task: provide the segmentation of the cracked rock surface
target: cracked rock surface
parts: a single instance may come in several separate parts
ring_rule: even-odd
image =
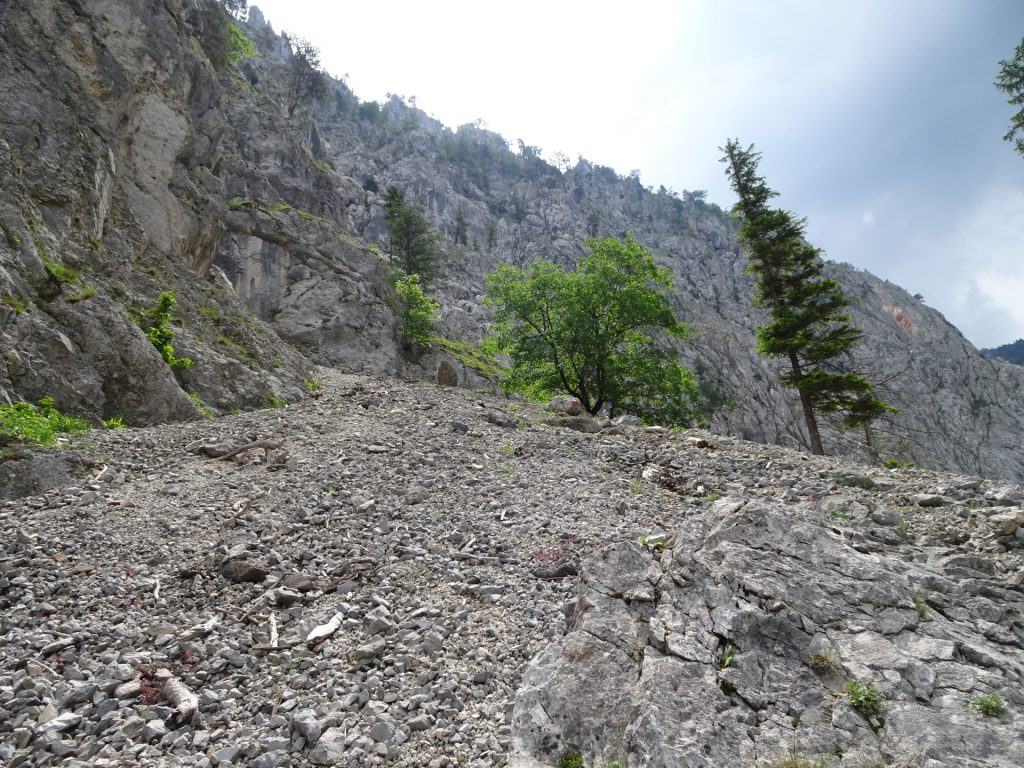
[[[772,765],[791,744],[834,765],[1020,765],[1022,654],[1021,488],[975,478],[865,466],[693,431],[674,432],[618,424],[595,434],[543,423],[551,415],[539,408],[467,390],[321,371],[322,391],[298,405],[190,423],[74,435],[69,447],[89,470],[51,492],[5,501],[0,508],[0,763],[6,766],[414,766],[555,764],[567,748],[581,751],[588,766]],[[869,720],[850,707],[846,679],[871,683],[886,696],[885,709]],[[999,693],[1006,712],[989,718],[969,708],[975,696]],[[212,458],[250,444],[232,459]]]

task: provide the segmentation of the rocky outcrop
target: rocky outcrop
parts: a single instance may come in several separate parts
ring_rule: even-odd
[[[538,655],[524,675],[513,715],[514,765],[551,764],[566,753],[583,755],[586,765],[658,766],[814,765],[985,766],[1017,766],[1024,760],[1017,719],[1002,715],[986,717],[978,711],[987,696],[1024,704],[1024,634],[1021,560],[939,546],[965,518],[994,538],[1009,536],[1015,553],[1024,536],[1024,507],[983,507],[972,481],[953,482],[949,497],[911,496],[889,477],[858,474],[836,477],[842,485],[808,497],[753,498],[740,493],[675,522],[676,535],[610,545],[585,563],[568,634]],[[915,544],[912,520],[945,532]],[[867,708],[854,687],[880,693],[885,703]],[[954,510],[940,517],[920,509],[932,503]],[[895,502],[916,502],[914,510]]]

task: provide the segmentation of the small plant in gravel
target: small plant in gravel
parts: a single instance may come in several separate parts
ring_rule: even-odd
[[[883,712],[886,702],[885,696],[870,683],[862,682],[855,680],[848,680],[847,691],[852,708],[865,717],[875,717]]]
[[[584,762],[582,754],[578,750],[572,749],[568,749],[563,752],[558,761],[557,768],[584,768]]]
[[[116,415],[102,421],[102,426],[107,429],[123,429],[127,427],[122,416]]]
[[[999,717],[1005,712],[1006,708],[1001,696],[996,692],[986,695],[977,695],[973,697],[969,705],[971,710],[987,717]]]
[[[308,379],[304,381],[304,385],[307,391],[312,394],[320,390],[322,386],[322,382],[318,379]]]
[[[9,405],[0,405],[0,443],[15,442],[44,446],[53,445],[57,438],[57,434],[84,431],[89,428],[85,421],[62,414],[54,407],[53,397],[44,397],[35,404],[20,402]]]
[[[283,399],[275,395],[270,394],[262,407],[265,409],[279,409],[285,407],[286,403]]]

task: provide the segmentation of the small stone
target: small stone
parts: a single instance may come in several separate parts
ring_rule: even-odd
[[[338,727],[333,727],[325,731],[314,748],[309,752],[309,760],[316,765],[330,766],[345,763],[346,739],[346,729]]]
[[[371,728],[369,734],[374,741],[384,743],[389,742],[395,733],[395,725],[389,721],[381,720],[374,724]]]
[[[386,646],[386,640],[378,638],[366,644],[359,646],[352,652],[352,656],[355,661],[377,657],[383,652]]]
[[[292,715],[292,728],[305,739],[307,746],[312,746],[316,744],[321,737],[322,728],[314,710],[310,709],[303,709],[296,712]]]
[[[580,416],[583,412],[582,402],[577,398],[570,396],[556,396],[550,400],[546,407],[550,411],[570,416]]]
[[[235,761],[243,751],[241,746],[235,745],[220,748],[211,755],[211,763],[215,766],[226,763],[231,763]]]
[[[406,505],[415,505],[427,501],[430,497],[429,492],[421,486],[413,485],[407,490],[403,500]]]
[[[230,580],[237,583],[259,583],[266,579],[270,572],[267,568],[246,558],[228,560],[220,566],[220,573]]]
[[[49,733],[62,733],[75,728],[83,721],[83,716],[72,712],[64,712],[56,717],[45,722],[36,729],[37,738],[40,734]]]
[[[168,732],[166,724],[162,720],[156,719],[148,721],[143,729],[140,737],[143,742],[149,743],[163,738]]]

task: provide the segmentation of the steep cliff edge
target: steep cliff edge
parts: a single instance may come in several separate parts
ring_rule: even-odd
[[[327,98],[289,112],[289,46],[255,10],[241,27],[256,47],[256,56],[229,61],[224,12],[211,0],[59,2],[10,2],[0,25],[0,83],[8,95],[0,112],[0,401],[55,396],[59,407],[94,419],[118,414],[138,424],[199,416],[187,392],[219,411],[302,397],[310,362],[375,373],[425,376],[429,372],[402,359],[395,337],[382,194],[389,183],[399,186],[445,237],[444,277],[438,287],[444,332],[452,338],[477,340],[487,323],[480,306],[484,275],[500,261],[524,266],[539,257],[571,264],[589,235],[623,235],[629,230],[677,275],[674,304],[694,330],[686,361],[697,371],[711,428],[746,438],[803,447],[803,432],[793,394],[777,386],[773,364],[753,352],[753,328],[760,322],[732,220],[699,194],[645,189],[638,179],[586,161],[548,163],[528,144],[513,153],[504,138],[474,125],[452,131],[395,96],[385,104],[360,101],[344,83],[332,80]],[[984,358],[936,312],[896,287],[843,264],[829,267],[857,302],[853,318],[866,332],[855,365],[885,382],[884,396],[905,410],[870,435],[826,432],[828,449],[872,460],[889,458],[1003,478],[1024,478],[1019,436],[1024,430],[1024,369]],[[171,370],[144,337],[145,312],[164,289],[178,297],[175,349],[195,362],[189,370]]]
[[[318,226],[332,215],[343,219],[344,186],[325,181],[300,130],[284,124],[273,104],[263,112],[251,87],[225,59],[224,13],[215,3],[125,2],[16,2],[5,8],[1,33],[0,80],[6,96],[0,119],[0,348],[0,400],[33,399],[52,394],[59,407],[94,419],[119,415],[136,424],[199,416],[188,391],[213,408],[256,407],[276,398],[292,400],[304,395],[309,362],[244,307],[254,285],[232,285],[212,263],[220,250],[263,263],[272,273],[299,278],[306,263],[332,275],[335,291],[349,284],[362,300],[360,323],[367,331],[349,344],[348,350],[372,347],[373,325],[390,329],[390,313],[373,293],[383,285],[380,260],[338,240],[334,227]],[[191,368],[172,370],[144,336],[145,313],[165,289],[177,297],[175,353],[193,360]]]

